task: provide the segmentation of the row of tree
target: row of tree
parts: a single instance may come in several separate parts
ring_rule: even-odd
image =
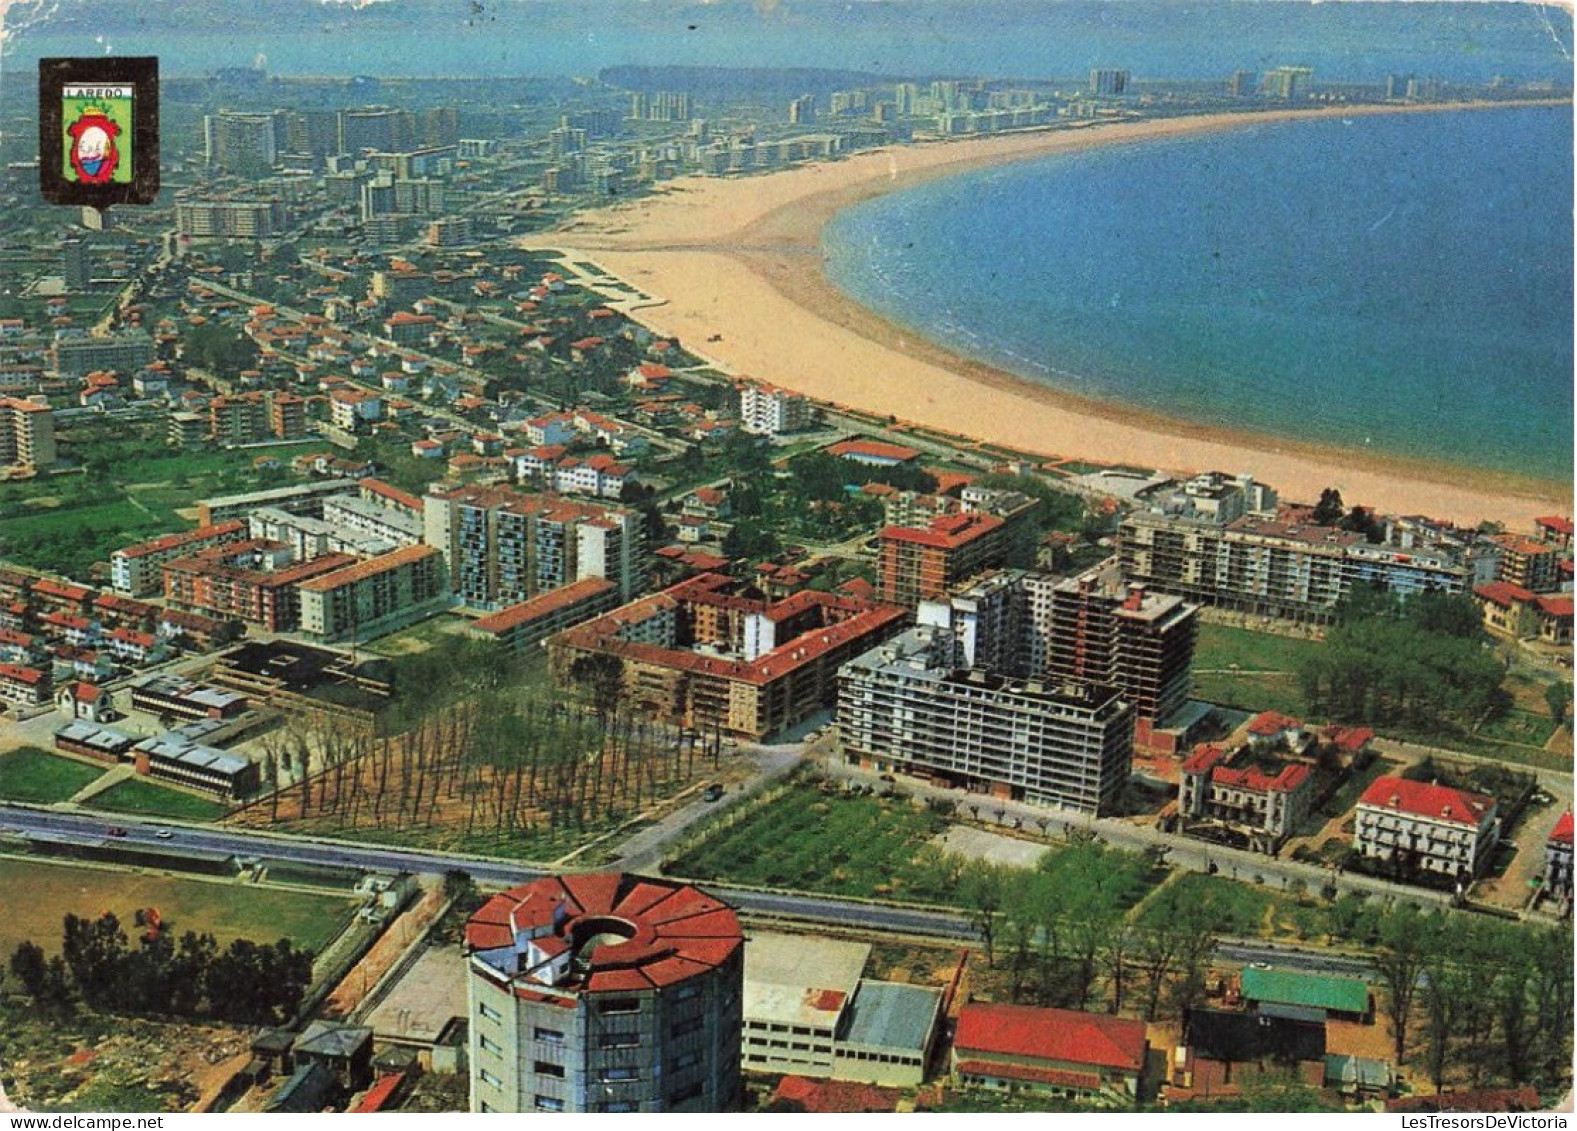
[[[1234,920],[1227,892],[1165,884],[1133,915],[1127,905],[1138,857],[1091,841],[1050,854],[1032,870],[974,862],[959,865],[955,889],[982,934],[988,963],[1009,970],[1014,1001],[1071,1008],[1140,1009],[1147,1020],[1184,1014],[1204,999],[1214,950]],[[1425,911],[1405,901],[1388,907],[1348,896],[1331,905],[1332,938],[1363,939],[1372,956],[1377,1005],[1393,1028],[1395,1059],[1401,1064],[1416,1056],[1437,1088],[1446,1078],[1468,1080],[1474,1087],[1490,1082],[1558,1084],[1569,1070],[1573,1021],[1573,939],[1570,925],[1532,925],[1461,912]]]
[[[222,951],[211,934],[184,933],[177,944],[167,931],[153,932],[131,945],[116,916],[108,912],[96,920],[65,916],[61,953],[51,958],[33,941],[22,942],[10,958],[10,971],[36,1006],[61,1015],[72,1013],[79,1002],[96,1011],[126,1014],[162,1014],[251,1025],[278,1025],[292,1018],[299,1008],[312,979],[312,955],[283,938],[271,945],[237,939]]]
[[[265,738],[264,777],[272,782],[296,781],[288,797],[273,789],[267,802],[270,818],[328,818],[342,827],[447,827],[466,837],[480,833],[511,836],[567,827],[584,827],[639,810],[661,792],[693,775],[697,758],[718,758],[719,736],[679,730],[637,717],[623,700],[621,664],[614,658],[592,657],[573,673],[585,692],[581,699],[546,693],[534,685],[535,676],[494,646],[483,642],[452,641],[402,663],[396,678],[397,702],[378,727],[355,727],[333,713],[298,715]]]
[[[1424,1065],[1437,1089],[1452,1069],[1464,1070],[1474,1087],[1492,1078],[1518,1084],[1530,1081],[1554,1084],[1569,1074],[1573,1013],[1573,938],[1570,925],[1535,926],[1462,913],[1424,912],[1404,903],[1383,919],[1375,964],[1393,1031],[1397,1061],[1406,1061],[1410,1038],[1421,1039]]]

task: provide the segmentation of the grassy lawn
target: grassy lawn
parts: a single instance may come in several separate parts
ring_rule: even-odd
[[[1347,814],[1356,804],[1359,797],[1376,779],[1398,772],[1401,764],[1389,759],[1375,758],[1367,768],[1352,775],[1318,811],[1322,817],[1331,818]]]
[[[925,902],[949,903],[952,895],[926,842],[943,829],[943,820],[935,814],[914,809],[908,802],[884,798],[821,793],[810,787],[799,787],[716,832],[676,860],[669,869],[677,875],[860,897],[886,897]]]
[[[172,789],[142,779],[131,779],[119,783],[90,799],[86,804],[91,808],[112,812],[196,821],[212,821],[223,817],[228,809],[218,801]]]
[[[1195,670],[1230,670],[1233,665],[1246,672],[1267,671],[1295,673],[1303,658],[1323,647],[1322,642],[1301,638],[1284,636],[1212,623],[1200,623],[1194,661]]]
[[[1554,721],[1547,713],[1540,715],[1526,710],[1512,709],[1504,716],[1478,728],[1477,735],[1484,738],[1542,748],[1555,731]]]
[[[69,913],[92,919],[111,911],[130,932],[136,909],[157,906],[167,928],[180,934],[188,930],[213,934],[221,948],[240,938],[269,943],[286,936],[296,944],[319,951],[341,928],[354,904],[348,899],[257,886],[188,879],[109,868],[74,866],[28,859],[0,858],[0,904],[7,912],[0,920],[0,954],[9,956],[22,941],[32,940],[51,954],[59,952],[62,919]]]
[[[1187,903],[1212,900],[1220,912],[1217,929],[1224,935],[1250,937],[1274,937],[1282,935],[1302,935],[1310,926],[1299,913],[1297,901],[1291,897],[1248,882],[1253,876],[1244,869],[1240,869],[1240,881],[1227,876],[1190,873],[1179,876],[1173,883]],[[1141,926],[1153,925],[1155,915],[1162,912],[1163,904],[1150,903],[1140,909],[1138,920]]]
[[[1192,677],[1191,698],[1207,702],[1233,706],[1255,713],[1271,710],[1302,718],[1308,718],[1307,705],[1295,675],[1276,673],[1252,675],[1196,671]]]
[[[0,796],[8,800],[48,804],[66,800],[106,772],[102,768],[61,757],[35,747],[24,747],[0,757]]]

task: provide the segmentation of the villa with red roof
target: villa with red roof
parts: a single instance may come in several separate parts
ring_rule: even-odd
[[[1574,820],[1572,811],[1567,809],[1558,820],[1547,839],[1544,884],[1546,893],[1555,896],[1566,903],[1570,902],[1573,890]]]
[[[1179,813],[1185,821],[1201,821],[1223,826],[1248,837],[1251,846],[1272,853],[1295,831],[1312,806],[1315,792],[1315,777],[1309,765],[1297,762],[1282,765],[1277,772],[1270,772],[1249,760],[1249,764],[1236,768],[1227,750],[1217,745],[1199,745],[1181,767]]]
[[[1490,857],[1499,838],[1498,806],[1495,798],[1447,786],[1395,777],[1380,777],[1364,793],[1357,804],[1354,847],[1364,857],[1392,865],[1401,875],[1429,872],[1466,881],[1480,873]]]
[[[1031,1091],[1068,1098],[1092,1099],[1128,1105],[1138,1095],[1148,1052],[1145,1023],[1102,1014],[1002,1004],[969,1003],[959,1011],[952,1055],[952,1074],[965,1086]]]

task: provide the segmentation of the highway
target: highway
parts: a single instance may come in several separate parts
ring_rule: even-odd
[[[472,856],[297,838],[253,830],[231,830],[103,817],[0,803],[0,833],[41,833],[67,837],[82,843],[143,845],[167,851],[185,849],[278,861],[335,866],[370,871],[436,874],[459,868],[483,884],[512,885],[548,875],[543,869]],[[706,887],[747,915],[807,922],[840,928],[883,932],[979,947],[980,934],[967,916],[944,910],[894,906],[815,895],[773,893],[706,882]],[[1251,940],[1222,940],[1216,952],[1217,960],[1244,965],[1260,962],[1335,975],[1366,976],[1373,972],[1364,959],[1323,949],[1306,949]],[[111,826],[124,830],[124,837],[110,837]]]

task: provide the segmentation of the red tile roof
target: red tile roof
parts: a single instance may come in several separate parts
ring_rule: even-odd
[[[936,516],[927,529],[893,526],[882,529],[879,536],[883,542],[898,542],[943,549],[955,549],[990,533],[1003,525],[1002,518],[977,512]]]
[[[894,1112],[902,1093],[898,1090],[873,1085],[829,1080],[813,1080],[791,1075],[782,1078],[774,1094],[775,1100],[799,1105],[806,1113],[815,1114]]]
[[[1483,599],[1504,608],[1510,608],[1514,605],[1530,603],[1537,599],[1535,594],[1528,590],[1510,583],[1498,581],[1474,587],[1474,594]]]
[[[1571,595],[1565,594],[1548,594],[1537,597],[1537,603],[1541,612],[1548,616],[1569,618],[1573,617],[1573,599]]]
[[[0,663],[0,679],[3,679],[32,686],[37,684],[44,680],[45,672],[29,667],[5,663]]]
[[[857,458],[862,457],[903,462],[918,458],[920,452],[915,449],[883,442],[860,439],[839,442],[826,449],[828,454],[845,458]]]
[[[1359,804],[1435,820],[1442,820],[1477,828],[1486,814],[1494,810],[1497,802],[1491,797],[1436,784],[1414,781],[1397,777],[1382,777],[1373,782],[1359,800]]]
[[[589,601],[616,588],[614,584],[601,577],[584,579],[540,595],[477,620],[473,627],[481,631],[499,633],[544,617],[578,603]]]
[[[362,491],[374,494],[405,509],[418,513],[422,512],[424,504],[420,498],[375,478],[363,478],[357,484]],[[427,441],[418,441],[419,444]]]
[[[1544,528],[1569,537],[1575,532],[1572,518],[1561,516],[1543,516],[1534,519],[1535,524]]]
[[[590,965],[579,988],[589,993],[642,991],[661,988],[729,962],[745,942],[736,914],[726,904],[696,887],[671,881],[619,873],[550,876],[491,898],[466,924],[466,947],[471,950],[487,950],[514,945],[515,932],[548,927],[552,934],[577,941],[598,932],[599,921],[618,920],[631,932],[618,946],[600,946],[583,955]],[[554,929],[555,913],[565,917]]]
[[[1272,737],[1286,730],[1293,730],[1301,728],[1303,724],[1301,720],[1272,711],[1266,711],[1257,716],[1248,726],[1249,733],[1261,737]]]
[[[1000,1004],[969,1003],[959,1011],[954,1049],[960,1060],[968,1060],[968,1053],[1015,1057],[1024,1060],[1084,1065],[1134,1072],[1143,1070],[1146,1048],[1146,1032],[1144,1022],[1076,1011]]]
[[[299,587],[302,592],[328,592],[381,574],[426,560],[440,554],[436,547],[418,544],[409,546],[328,572],[301,582]]]
[[[1572,846],[1574,838],[1574,823],[1573,812],[1569,810],[1559,818],[1548,839],[1553,842]]]
[[[136,558],[181,547],[196,542],[219,539],[231,534],[236,534],[246,529],[246,523],[238,520],[232,520],[160,537],[122,549],[116,553],[125,558]]]

